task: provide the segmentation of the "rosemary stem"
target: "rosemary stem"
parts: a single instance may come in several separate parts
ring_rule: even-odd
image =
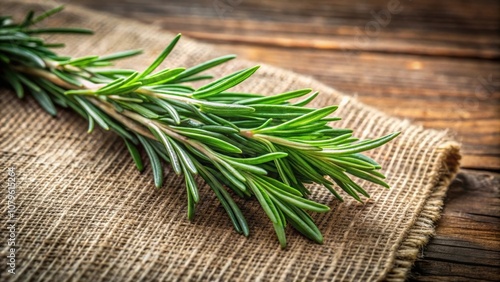
[[[78,87],[63,80],[54,74],[48,71],[41,69],[19,65],[15,65],[17,66],[12,66],[13,69],[21,72],[39,77],[47,80],[57,85],[66,89],[79,89]]]
[[[114,118],[118,121],[126,126],[131,130],[136,132],[144,136],[154,140],[156,138],[152,134],[143,127],[138,124],[129,118],[127,118],[128,110],[124,110],[121,114],[114,109],[113,106],[108,103],[98,99],[91,97],[87,99],[96,106]]]

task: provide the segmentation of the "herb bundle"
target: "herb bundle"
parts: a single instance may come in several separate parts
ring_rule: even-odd
[[[69,28],[35,28],[36,24],[61,10],[60,6],[36,17],[31,11],[22,22],[16,23],[8,16],[0,16],[0,81],[11,87],[20,98],[30,94],[43,109],[53,116],[57,114],[56,106],[72,109],[88,121],[88,132],[92,132],[96,125],[106,130],[110,130],[122,137],[138,169],[142,171],[144,167],[142,153],[149,159],[156,187],[161,187],[163,179],[163,163],[169,163],[176,174],[184,176],[187,199],[187,217],[192,220],[200,197],[195,178],[199,175],[214,192],[238,232],[248,236],[249,230],[246,220],[233,199],[233,195],[245,198],[255,197],[271,221],[282,247],[286,247],[285,228],[288,223],[308,238],[321,244],[323,237],[308,212],[327,212],[329,207],[308,199],[310,192],[305,184],[314,183],[322,185],[340,200],[339,188],[360,202],[360,195],[369,197],[368,193],[352,180],[352,176],[387,187],[379,164],[361,153],[387,143],[399,134],[395,133],[372,140],[357,140],[350,129],[334,128],[329,123],[340,119],[330,116],[338,107],[332,106],[317,109],[306,106],[319,94],[307,88],[269,96],[257,94],[231,92],[231,88],[246,81],[259,67],[244,69],[218,79],[201,73],[235,58],[231,55],[220,57],[189,68],[170,68],[156,71],[178,42],[180,35],[176,37],[149,67],[143,71],[109,68],[115,60],[139,54],[137,50],[127,51],[105,56],[88,56],[76,58],[57,55],[52,49],[64,45],[47,43],[36,35],[44,33],[75,33],[90,34],[90,30]],[[194,88],[189,82],[211,80],[202,87]]]

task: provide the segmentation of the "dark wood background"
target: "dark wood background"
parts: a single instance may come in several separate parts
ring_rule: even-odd
[[[327,0],[301,1],[271,0],[176,0],[172,1],[152,0],[80,0],[71,2],[159,26],[218,46],[244,58],[271,64],[312,76],[337,89],[357,96],[361,101],[395,116],[410,119],[428,128],[449,129],[463,145],[462,169],[447,194],[443,216],[437,224],[437,233],[422,253],[422,258],[415,263],[410,279],[417,281],[500,281],[500,200],[499,196],[500,144],[500,1],[414,0],[331,1]],[[383,15],[390,13],[390,19],[386,16],[376,21],[374,14]]]

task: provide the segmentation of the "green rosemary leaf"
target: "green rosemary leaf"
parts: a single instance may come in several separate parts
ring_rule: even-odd
[[[182,163],[183,171],[184,171],[185,183],[190,193],[194,203],[198,203],[199,201],[199,195],[196,183],[190,171],[186,168],[184,163]],[[192,216],[189,218],[192,219]],[[196,168],[193,169],[196,170]]]
[[[181,36],[182,35],[178,34],[157,58],[148,68],[139,75],[138,79],[141,79],[145,77],[155,70],[166,58],[174,48]]]
[[[210,162],[210,158],[188,144],[184,144],[184,145],[194,156],[198,158],[199,159],[194,158],[193,162],[195,162],[198,160],[202,162],[204,161],[209,162]]]
[[[30,12],[24,22],[23,26],[32,25],[38,23],[51,16],[60,12],[64,9],[64,6],[60,5],[62,6],[59,6],[49,10],[38,16],[32,20],[34,13],[32,12]]]
[[[272,96],[268,96],[243,100],[237,102],[235,103],[245,105],[254,104],[264,104],[271,105],[280,104],[288,101],[291,99],[301,97],[311,92],[313,90],[309,89],[300,89],[302,90],[297,90],[274,95]]]
[[[87,119],[88,119],[88,115],[82,107],[78,103],[73,101],[74,100],[68,99],[67,98],[66,102],[70,108],[74,110],[76,112],[81,116]]]
[[[177,69],[165,70],[157,73],[153,75],[149,75],[139,81],[145,85],[150,85],[166,83],[171,80],[174,80],[178,75],[184,71],[184,68],[175,68]]]
[[[79,89],[75,90],[69,90],[64,92],[65,95],[95,95],[96,92],[94,90],[84,89]]]
[[[325,155],[334,156],[353,154],[358,153],[372,149],[381,146],[386,143],[390,141],[396,137],[400,134],[398,131],[397,133],[393,133],[377,139],[375,140],[371,140],[360,145],[361,144],[354,144],[347,147],[345,147],[341,149],[337,149],[331,150],[333,149],[324,150]]]
[[[371,196],[360,186],[356,183],[349,179],[350,180],[345,183],[348,185],[353,189],[364,196],[368,198]]]
[[[372,170],[376,168],[372,165],[368,163],[357,160],[353,158],[345,157],[335,157],[337,158],[332,158],[332,162],[342,167],[351,167],[360,169],[365,170]]]
[[[3,63],[9,64],[10,62],[10,58],[7,56],[3,54],[0,54],[0,61],[5,62]]]
[[[206,100],[211,101],[223,102],[230,103],[234,103],[241,100],[253,98],[258,98],[263,97],[263,95],[250,93],[244,93],[226,92],[222,92],[214,96],[208,97],[207,96]],[[205,86],[212,85],[216,82],[213,82]],[[199,90],[204,89],[204,87],[200,87]],[[241,72],[236,72],[236,74],[242,72],[240,71]]]
[[[268,126],[274,121],[272,120],[274,119],[270,118],[268,119],[263,123],[254,127],[253,129],[247,131],[258,131],[260,129],[266,128]],[[252,125],[247,125],[247,127],[252,127]],[[241,123],[240,126],[242,126]]]
[[[232,161],[239,162],[239,163],[252,165],[261,164],[267,162],[273,161],[277,159],[287,157],[288,155],[287,153],[281,152],[274,152],[266,154],[257,157],[249,158],[236,158],[228,156],[225,156],[224,158]]]
[[[180,146],[176,141],[171,140],[171,143],[177,154],[184,165],[190,173],[197,174],[197,170],[195,165],[186,151],[182,148]],[[198,202],[197,200],[194,202]],[[194,198],[197,199],[197,197]]]
[[[283,119],[291,119],[299,117],[307,113],[314,111],[314,109],[293,106],[285,105],[276,105],[256,104],[252,104],[247,106],[249,106],[255,109],[255,112],[250,115],[254,117],[271,118],[278,120]]]
[[[89,102],[84,98],[78,96],[74,96],[76,101],[82,106],[85,110],[102,128],[109,131],[109,127],[105,122],[101,116],[101,113]]]
[[[124,141],[129,152],[133,159],[134,163],[135,163],[137,168],[139,171],[143,171],[144,168],[142,160],[139,152],[136,146],[131,142],[124,138]]]
[[[153,88],[158,89],[162,89],[182,92],[189,93],[193,92],[194,90],[194,88],[188,85],[179,84],[175,84],[175,82],[169,81],[168,83],[164,84],[154,85]]]
[[[210,119],[214,121],[212,124],[213,125],[221,125],[233,128],[239,131],[239,128],[231,122],[224,118],[212,113],[207,113],[206,116],[210,118]]]
[[[310,136],[315,133],[325,128],[327,128],[327,121],[322,120],[310,123],[311,124],[304,125],[297,128],[293,128],[282,130],[272,130],[272,134],[275,136],[279,135],[280,136],[287,136],[301,143],[303,139],[304,141],[304,135]],[[312,145],[311,144],[311,143],[303,142],[308,144]]]
[[[44,47],[49,48],[64,48],[66,45],[62,43],[52,43],[50,44],[43,44]]]
[[[325,183],[322,185],[333,194],[336,198],[342,202],[344,201],[342,197],[338,193],[330,184]]]
[[[140,142],[143,146],[150,160],[152,168],[154,178],[154,182],[156,187],[159,188],[162,186],[163,180],[163,172],[161,166],[160,160],[157,154],[148,140],[143,137],[139,135],[137,135],[138,138]]]
[[[19,98],[23,98],[24,96],[24,90],[20,80],[17,75],[8,68],[6,68],[2,71],[4,72],[3,75],[5,76],[5,80],[10,84],[16,93]]]
[[[235,218],[234,222],[237,222],[244,236],[249,236],[249,228],[245,218],[239,208],[229,194],[219,185],[219,190],[221,195],[225,200],[228,204]]]
[[[262,176],[258,177],[255,177],[255,180],[263,185],[265,183],[273,187],[286,192],[293,195],[298,196],[302,196],[302,193],[298,191],[298,190],[279,181],[270,177]]]
[[[18,32],[17,33],[0,35],[0,42],[4,43],[8,43],[12,44],[13,42],[20,41],[24,41],[41,43],[44,41],[40,39],[37,40],[22,33]]]
[[[200,128],[207,131],[224,134],[238,133],[239,131],[237,128],[233,127],[224,126],[216,125],[204,125],[200,127]]]
[[[275,159],[274,162],[275,165],[279,175],[281,179],[286,185],[290,185],[295,182],[296,182],[296,178],[291,170],[290,166],[287,166],[288,162],[285,162],[281,159]],[[272,152],[276,152],[278,151],[274,144],[269,141],[265,139],[258,140],[262,142],[263,142],[268,151]]]
[[[32,24],[32,23],[34,16],[34,11],[29,11],[25,17],[25,18],[21,24],[19,25],[22,27],[26,27]]]
[[[176,80],[181,80],[186,78],[191,77],[194,75],[221,64],[233,59],[237,56],[234,55],[228,55],[210,60],[196,66],[188,69],[184,71],[178,76],[177,76]]]
[[[288,219],[291,224],[300,232],[309,238],[319,243],[323,243],[323,238],[320,232],[310,218],[304,215],[306,213],[301,210],[292,206],[286,204],[282,202],[277,198],[273,195],[270,195],[270,197],[276,205],[284,214]]]
[[[301,197],[285,191],[276,187],[268,182],[262,182],[266,184],[261,186],[265,189],[270,193],[274,195],[278,198],[284,201],[300,208],[317,212],[326,212],[330,210],[329,207]]]
[[[242,191],[246,191],[246,186],[242,183],[246,181],[245,177],[244,177],[232,167],[228,165],[224,166],[213,160],[213,164],[227,180],[227,181],[231,183],[237,188]]]
[[[292,150],[287,151],[289,154],[291,163],[297,167],[298,168],[300,168],[300,172],[309,179],[317,183],[324,184],[332,184],[328,180],[324,179],[323,175],[318,172],[318,169],[314,168],[308,161],[303,158],[297,153]]]
[[[390,186],[385,182],[379,178],[373,176],[361,170],[354,168],[346,168],[346,172],[347,172],[355,176],[368,181],[378,184],[386,188],[390,188]]]
[[[139,72],[134,72],[127,77],[123,78],[116,79],[116,80],[105,86],[96,91],[96,93],[103,95],[112,94],[117,94],[120,92],[129,92],[133,90],[125,90],[119,89],[123,87],[123,86],[127,86],[131,84],[135,86],[135,85],[139,86],[143,84],[139,83],[134,83],[139,75]]]
[[[370,174],[381,179],[385,179],[386,177],[385,175],[375,170],[368,170],[370,171],[365,171],[365,172]]]
[[[182,171],[181,165],[172,144],[170,137],[169,137],[157,126],[153,124],[151,124],[148,126],[151,132],[155,135],[156,139],[160,141],[164,146],[168,154],[171,163],[174,170],[176,174],[180,174]]]
[[[97,93],[101,94],[105,93],[109,90],[113,90],[123,84],[123,83],[126,79],[125,77],[121,77],[117,79],[116,79],[113,81],[95,91],[95,93]],[[135,73],[138,73],[136,72],[133,73],[129,75],[131,76]]]
[[[242,182],[239,183],[244,187],[240,187],[235,185],[219,171],[217,166],[216,165],[214,169],[209,166],[204,167],[217,178],[220,183],[232,190],[235,194],[242,198],[246,198],[246,199],[250,198],[252,194],[251,193]]]
[[[70,84],[74,85],[78,87],[82,87],[83,86],[82,83],[77,80],[73,77],[59,70],[55,69],[51,71],[64,81]]]
[[[195,209],[195,205],[194,198],[191,191],[188,186],[186,186],[187,198],[188,198],[187,205],[187,217],[189,221],[193,220],[194,216]]]
[[[34,65],[35,66],[40,68],[44,68],[45,66],[45,62],[39,56],[25,48],[20,48],[14,45],[9,46],[9,45],[4,44],[0,44],[0,52],[4,52],[15,57],[19,57],[21,59],[26,59],[29,63]]]
[[[95,127],[95,123],[94,120],[91,115],[87,115],[88,123],[88,128],[87,133],[92,133]]]
[[[222,82],[233,78],[234,77],[239,75],[244,72],[248,70],[249,69],[242,69],[226,76],[218,79],[198,88],[197,90],[200,91],[210,88]]]
[[[121,103],[121,106],[139,114],[147,118],[152,119],[157,119],[161,116],[156,113],[152,111],[145,107],[135,103]]]
[[[320,231],[314,222],[310,215],[301,209],[290,205],[289,207],[291,211],[298,215],[298,219],[301,221],[296,221],[296,223],[301,224],[306,224],[309,230],[308,232],[309,234],[304,235],[313,237],[311,239],[321,244],[323,243],[323,237]],[[293,219],[289,221],[293,223],[295,222]]]
[[[321,151],[321,147],[314,146],[307,144],[290,140],[288,139],[283,138],[269,135],[259,134],[254,134],[254,137],[258,139],[263,139],[271,142],[277,144],[285,146],[291,148],[308,151]]]
[[[333,179],[336,184],[340,187],[347,193],[357,201],[362,203],[362,201],[358,194],[348,185],[346,183],[336,179]]]
[[[320,140],[309,140],[305,142],[312,145],[313,145],[325,147],[328,147],[336,145],[341,144],[341,142],[351,137],[352,137],[352,133],[349,133],[345,134],[332,138]]]
[[[76,28],[67,28],[60,27],[56,28],[47,28],[31,29],[24,31],[28,34],[32,34],[53,33],[61,33],[80,34],[86,34],[90,35],[93,34],[93,31],[88,29]]]
[[[106,115],[107,114],[102,113],[100,116],[109,127],[125,139],[127,139],[133,143],[136,144],[138,143],[135,137],[127,130],[121,125]]]
[[[200,110],[206,113],[214,113],[220,116],[227,116],[244,115],[256,111],[251,107],[233,104],[226,104],[210,102],[203,101],[199,101]]]
[[[134,91],[138,89],[142,84],[141,82],[135,82],[121,87],[111,93],[106,93],[109,94],[116,95],[127,94]],[[140,100],[132,98],[128,98],[130,102],[131,101],[138,101],[143,102]],[[102,94],[105,95],[107,94]]]
[[[242,171],[245,171],[250,172],[257,175],[266,175],[267,173],[267,171],[259,167],[252,165],[242,163],[236,162],[238,161],[233,161],[225,158],[224,160],[231,165],[236,168]]]
[[[192,76],[180,79],[177,76],[176,79],[174,80],[176,83],[180,83],[193,82],[203,80],[213,79],[213,76],[209,75],[201,75],[199,76]]]
[[[285,230],[283,224],[275,223],[273,221],[273,226],[275,230],[278,240],[280,243],[281,248],[285,248],[286,246],[286,241]],[[278,213],[281,213],[281,211],[277,209]]]
[[[199,99],[209,97],[224,91],[237,85],[251,76],[260,66],[256,66],[245,70],[241,72],[238,72],[223,78],[217,81],[210,87],[201,90],[199,89],[192,94],[192,97]]]
[[[348,156],[351,158],[357,159],[361,161],[366,162],[372,165],[377,169],[381,169],[381,166],[375,161],[369,157],[365,155],[358,153],[354,154]]]
[[[181,120],[180,116],[172,105],[166,101],[158,98],[152,97],[147,98],[152,102],[163,108],[167,113],[168,111],[169,116],[174,120],[175,124],[180,124]]]
[[[33,91],[32,95],[41,107],[52,116],[56,116],[57,112],[57,111],[51,99],[47,93],[41,89],[38,91]]]
[[[300,107],[304,107],[314,100],[319,94],[319,92],[314,92],[314,93],[308,96],[308,97],[301,101],[294,103],[290,104],[293,106]]]
[[[135,72],[134,70],[122,69],[89,69],[89,71],[95,74],[103,75],[112,78],[118,76],[128,76],[134,73]]]
[[[88,63],[96,61],[99,57],[100,56],[85,56],[83,57],[72,59],[61,65],[69,64],[68,65],[78,66],[87,65]]]
[[[178,131],[182,134],[186,136],[200,141],[214,148],[231,153],[242,153],[241,149],[227,142],[217,138],[211,137],[213,136],[204,135],[184,130],[185,129],[178,129]]]
[[[225,190],[217,179],[200,165],[198,167],[200,173],[204,179],[209,185],[215,193],[217,197],[226,211],[238,233],[242,233],[246,236],[250,235],[249,234],[249,229],[246,220],[238,207],[227,191]]]
[[[258,132],[262,133],[263,132],[272,132],[275,130],[281,130],[286,129],[295,128],[315,122],[327,116],[335,111],[339,107],[335,106],[331,106],[316,110],[299,117],[293,119],[277,126],[264,129],[260,129]]]
[[[165,147],[161,142],[153,141],[151,144],[153,148],[160,158],[164,160],[165,162],[169,163],[171,162],[170,159],[167,154]]]
[[[127,50],[129,51],[124,51],[115,53],[113,54],[102,56],[99,57],[96,61],[96,62],[105,61],[111,61],[125,58],[137,55],[142,53],[142,50]]]
[[[247,182],[252,192],[253,192],[266,214],[273,223],[278,224],[280,221],[280,217],[273,202],[271,200],[269,196],[260,185],[259,185],[252,181]]]

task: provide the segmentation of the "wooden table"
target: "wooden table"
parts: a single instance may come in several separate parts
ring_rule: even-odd
[[[245,58],[275,65],[311,76],[342,91],[356,95],[360,100],[395,116],[410,119],[429,128],[450,129],[463,144],[462,170],[451,186],[446,199],[444,213],[437,225],[437,233],[413,268],[411,279],[417,281],[443,280],[456,281],[500,281],[500,201],[499,197],[500,143],[500,63],[500,1],[471,1],[391,0],[351,1],[219,0],[172,0],[165,4],[160,0],[85,0],[72,2],[163,27],[224,48]]]

